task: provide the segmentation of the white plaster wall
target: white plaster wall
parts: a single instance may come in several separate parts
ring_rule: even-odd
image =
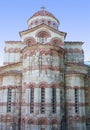
[[[21,54],[19,53],[14,53],[14,62],[20,62],[21,61],[20,57],[21,59]]]
[[[19,43],[14,43],[14,40],[12,44],[12,42],[7,44],[6,42],[6,49],[8,49],[13,48],[13,49],[17,48],[21,48],[21,42]]]
[[[51,59],[52,61],[52,66],[55,66],[60,67],[58,66],[62,67],[63,63],[63,59],[61,57],[55,56],[46,55],[42,55],[42,65],[51,65]],[[25,59],[23,59],[23,67],[34,66],[38,66],[38,56],[36,55],[31,56],[29,58],[29,56]]]
[[[52,109],[50,108],[53,106],[50,106],[52,102],[52,88],[45,88],[45,102],[50,105],[45,107],[45,112],[48,116],[52,113]]]
[[[12,76],[5,76],[3,79],[3,86],[11,85],[15,85],[15,78]]]
[[[3,77],[3,81],[2,86],[6,86],[11,85],[12,86],[21,85],[21,77],[19,75],[18,77],[14,76],[10,75],[12,76],[5,76]]]
[[[9,63],[18,62],[20,61],[20,53],[16,52],[18,53],[14,52],[16,53],[12,52],[4,52],[4,62],[11,62]],[[17,49],[15,48],[21,49],[21,43],[14,43],[10,42],[12,43],[6,44],[6,50],[13,49]]]
[[[0,77],[0,87],[2,84],[2,77]]]
[[[7,52],[8,53],[4,53],[4,62],[9,62],[9,55],[11,55]]]
[[[2,92],[2,101],[3,103],[7,103],[7,89],[4,89]],[[7,110],[7,109],[6,105],[2,105],[2,114],[5,114]]]
[[[44,77],[44,81],[50,83],[55,82],[53,81],[60,83],[60,81],[63,81],[61,80],[63,78],[61,76],[61,78],[60,80],[60,76],[57,74],[57,78],[56,75],[57,72],[58,74],[57,70],[56,72],[54,72],[49,70],[46,75],[45,71],[41,70],[43,71],[39,74],[39,70],[34,70],[31,72],[30,70],[30,74],[29,71],[25,73],[23,73],[23,82],[29,83],[30,82],[34,82],[38,83],[42,81],[43,81],[43,77]],[[27,74],[29,73],[29,75]]]
[[[62,104],[61,103],[60,98],[60,88],[56,88],[56,100],[57,104]],[[61,115],[60,114],[61,110],[60,112],[61,108],[60,105],[58,105],[56,109],[57,111],[57,115]]]
[[[3,93],[4,95],[4,90],[0,90],[0,103],[3,102],[3,97],[4,99],[3,95],[4,97]],[[3,112],[3,105],[0,105],[0,114],[4,113]]]
[[[80,77],[76,75],[77,76],[73,75],[68,77],[67,76],[66,82],[67,86],[71,86],[72,88],[76,86],[76,87],[80,87],[80,88],[84,87],[84,81],[83,77]],[[68,89],[67,92],[67,102],[72,103],[74,103],[75,100],[74,89]],[[84,93],[84,90],[83,89],[79,89],[79,103],[85,103],[84,95],[85,97]],[[82,115],[80,116],[85,115],[85,106],[81,107],[79,107],[79,113],[80,111],[79,115]],[[74,112],[71,106],[71,108],[72,110],[68,112],[72,113],[73,111],[73,115],[75,113],[75,109],[74,107]]]

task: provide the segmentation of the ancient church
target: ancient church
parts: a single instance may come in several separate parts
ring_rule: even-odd
[[[3,65],[0,69],[0,130],[90,130],[90,66],[84,63],[84,52],[82,46],[84,42],[78,41],[65,41],[67,33],[59,30],[60,23],[58,19],[51,13],[43,9],[33,14],[27,21],[28,29],[19,32],[21,41],[6,41],[4,51],[4,60]]]

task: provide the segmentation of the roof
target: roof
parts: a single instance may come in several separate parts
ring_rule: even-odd
[[[79,41],[65,41],[66,44],[73,44],[71,45],[76,44],[81,44],[81,45],[85,42]]]
[[[45,10],[41,10],[39,11],[34,13],[28,20],[28,21],[34,17],[39,16],[49,16],[57,20],[59,24],[59,22],[58,19],[51,13]]]

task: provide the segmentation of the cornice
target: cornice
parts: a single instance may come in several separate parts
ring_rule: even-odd
[[[85,64],[83,63],[67,63],[66,61],[65,65],[69,67],[76,67],[74,66],[82,67],[86,67],[87,68]]]
[[[38,43],[34,45],[29,47],[27,46],[26,46],[20,51],[23,53],[25,51],[32,49],[36,50],[36,48],[39,52],[41,48],[42,49],[45,49],[46,51],[46,47],[48,49],[53,49],[51,50],[55,49],[56,51],[60,51],[64,53],[65,51],[63,48],[54,46],[52,45],[49,44],[51,43],[43,44]]]
[[[6,65],[0,67],[0,71],[2,71],[2,70],[10,67],[10,68],[15,66],[15,67],[21,64],[23,62],[19,62],[15,63]]]
[[[21,41],[5,41],[6,44],[16,44],[23,43]]]
[[[20,36],[21,36],[28,33],[32,32],[43,27],[45,27],[45,28],[50,30],[60,35],[64,36],[64,39],[66,37],[67,33],[65,32],[60,31],[53,28],[43,23],[41,24],[30,29],[29,29],[19,32]]]
[[[70,44],[71,45],[76,44],[74,45],[78,44],[82,44],[81,45],[85,42],[79,41],[65,41],[65,44]]]
[[[20,76],[19,75],[21,76],[22,75],[21,71],[14,70],[10,70],[10,71],[1,72],[0,75],[3,76],[16,75]]]
[[[86,65],[78,63],[79,64],[75,63],[65,63],[66,73],[68,71],[69,73],[70,70],[71,73],[80,74],[87,75],[88,71],[88,67]],[[70,68],[69,72],[68,70],[68,68]],[[81,71],[84,70],[83,72]],[[76,69],[77,69],[77,70],[76,71]]]

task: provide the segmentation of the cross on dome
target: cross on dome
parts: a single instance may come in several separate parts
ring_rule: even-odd
[[[45,6],[42,6],[41,9],[44,10],[46,9]]]

